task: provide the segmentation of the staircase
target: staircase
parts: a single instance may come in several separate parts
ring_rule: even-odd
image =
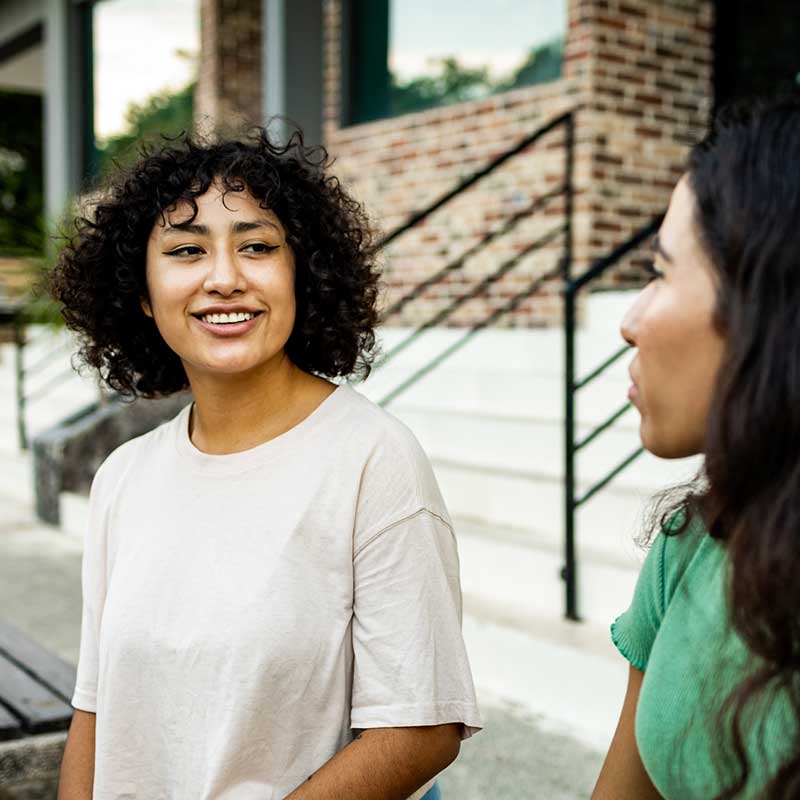
[[[486,330],[393,402],[388,409],[411,427],[430,456],[448,506],[457,520],[466,590],[518,610],[531,618],[557,618],[564,612],[562,583],[564,514],[563,491],[563,334],[561,330],[493,330]],[[693,474],[697,461],[664,461],[645,454],[578,510],[576,538],[580,565],[579,576],[582,618],[605,626],[628,604],[644,553],[632,541],[640,529],[642,512],[648,498],[660,488]],[[584,327],[576,333],[577,373],[590,369],[620,345],[618,324],[635,292],[607,292],[591,294],[587,302]],[[359,390],[376,401],[464,333],[458,329],[433,329],[358,386]],[[578,472],[578,489],[588,489],[638,444],[638,415],[630,412],[582,452]],[[623,358],[580,394],[577,405],[577,429],[580,436],[601,423],[625,398],[628,386],[627,359]],[[386,350],[408,335],[406,328],[383,328],[382,345]]]
[[[75,346],[69,334],[46,326],[30,326],[27,330],[28,341],[22,355],[26,369],[33,370],[25,386],[26,395],[34,395],[34,399],[26,404],[25,414],[28,439],[32,440],[37,434],[97,400],[96,382],[92,376],[82,377],[70,370],[70,359]],[[0,458],[2,465],[1,495],[28,503],[32,501],[32,470],[30,452],[20,447],[18,421],[16,362],[18,354],[14,343],[2,343],[0,347]]]

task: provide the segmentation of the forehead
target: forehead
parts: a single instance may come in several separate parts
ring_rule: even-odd
[[[674,255],[687,254],[701,245],[695,226],[695,198],[687,175],[683,175],[673,191],[665,218],[658,235],[659,241],[666,251]]]
[[[215,223],[227,226],[230,222],[240,220],[269,222],[283,230],[280,220],[272,210],[263,207],[257,199],[246,188],[240,191],[227,189],[215,183],[204,193],[195,198],[196,212],[189,200],[181,200],[161,213],[157,219],[154,228],[154,233],[169,230],[170,226],[179,225],[189,221],[214,226]]]

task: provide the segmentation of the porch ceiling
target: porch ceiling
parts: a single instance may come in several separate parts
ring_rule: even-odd
[[[43,93],[45,88],[44,73],[44,48],[43,44],[38,44],[0,63],[0,90],[12,90],[36,93]]]

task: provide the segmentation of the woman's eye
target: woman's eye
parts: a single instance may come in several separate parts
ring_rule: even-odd
[[[657,280],[663,278],[663,272],[656,267],[654,262],[650,262],[644,267],[650,281]]]
[[[277,246],[269,245],[262,242],[255,242],[244,245],[241,249],[242,252],[247,252],[259,254],[263,254],[271,252],[279,248]]]
[[[169,251],[166,255],[180,257],[190,257],[202,254],[202,249],[196,246],[188,245],[177,248],[173,251]]]

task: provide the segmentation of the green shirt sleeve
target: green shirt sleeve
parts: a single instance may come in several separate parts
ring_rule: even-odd
[[[696,519],[689,524],[683,533],[668,535],[661,531],[654,540],[642,567],[630,607],[614,621],[611,627],[612,641],[623,656],[637,669],[645,672],[652,648],[671,599],[674,595],[690,561],[696,552],[698,544],[706,534],[701,524]]]
[[[649,551],[640,572],[630,607],[615,620],[611,627],[611,637],[614,644],[623,656],[637,669],[645,671],[651,650],[662,621],[664,612],[664,590],[665,548],[668,537],[662,533],[658,534]]]

